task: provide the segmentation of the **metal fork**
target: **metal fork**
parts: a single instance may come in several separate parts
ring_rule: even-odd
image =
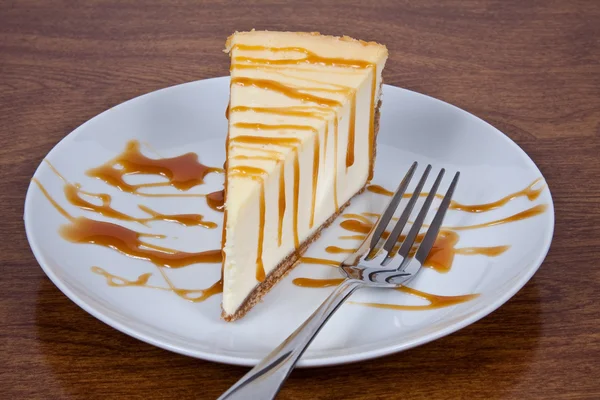
[[[394,248],[423,189],[432,167],[428,165],[420,179],[415,190],[398,220],[382,247],[378,245],[402,198],[418,166],[415,161],[402,180],[386,208],[358,250],[342,263],[340,270],[346,279],[339,285],[323,303],[299,328],[218,399],[274,399],[299,359],[317,334],[331,316],[356,289],[363,287],[383,287],[390,288],[402,286],[414,278],[420,270],[436,239],[460,176],[460,172],[456,173],[425,235],[413,257],[410,252],[422,227],[445,172],[442,168],[399,250],[395,253]]]

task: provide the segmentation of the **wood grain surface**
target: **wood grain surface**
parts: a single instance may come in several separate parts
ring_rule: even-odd
[[[4,0],[0,2],[0,356],[0,397],[7,399],[94,399],[215,398],[244,373],[245,368],[210,363],[170,353],[131,338],[98,321],[71,302],[47,279],[28,248],[22,220],[24,196],[31,176],[46,153],[70,131],[93,116],[132,97],[164,87],[228,73],[228,58],[222,51],[225,38],[234,31],[255,28],[344,34],[387,44],[391,55],[385,74],[385,82],[437,97],[474,113],[502,130],[530,154],[549,182],[556,206],[556,228],[552,249],[538,273],[513,299],[488,317],[452,335],[410,351],[352,365],[295,371],[279,396],[283,399],[600,399],[600,1],[586,1],[431,1],[309,1],[279,0],[242,2],[165,0],[90,0],[86,1]]]

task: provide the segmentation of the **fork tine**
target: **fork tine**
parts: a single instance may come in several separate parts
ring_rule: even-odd
[[[441,227],[443,220],[448,209],[456,186],[460,176],[460,172],[457,172],[442,201],[431,224],[426,233],[415,255],[416,260],[423,264],[433,245],[434,244]]]
[[[373,232],[370,243],[369,250],[373,250],[376,245],[379,241],[382,235],[394,214],[407,187],[410,182],[419,163],[414,162],[399,185],[388,205],[377,222],[377,224]]]
[[[432,167],[428,165],[414,191],[412,196],[384,245],[383,248],[389,252],[391,252],[407,222],[410,215],[426,181]]]
[[[442,168],[437,177],[426,199],[405,240],[404,240],[398,253],[403,259],[399,267],[400,271],[409,261],[408,255],[417,237],[432,203],[445,172],[445,169]],[[385,265],[391,259],[394,242],[384,262]]]

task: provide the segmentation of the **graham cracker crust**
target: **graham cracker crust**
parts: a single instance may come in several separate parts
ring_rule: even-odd
[[[297,251],[290,254],[272,271],[266,277],[264,281],[259,283],[244,301],[234,314],[228,315],[222,310],[221,316],[226,322],[231,322],[241,318],[261,300],[270,291],[272,287],[287,275],[299,261],[301,257],[310,245],[319,238],[323,230],[329,226],[351,203],[352,199],[364,191],[369,183],[368,180],[363,187],[356,193],[344,204],[311,236],[301,243]],[[376,143],[379,127],[381,99],[378,101],[374,117],[374,142]],[[374,169],[375,158],[376,154],[376,146],[373,146],[373,152],[370,175],[371,176]]]

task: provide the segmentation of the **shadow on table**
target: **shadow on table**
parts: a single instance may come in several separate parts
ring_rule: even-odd
[[[377,398],[426,398],[430,400],[441,398],[456,398],[458,394],[466,398],[501,398],[511,391],[535,359],[541,328],[540,297],[534,280],[512,300],[486,318],[452,335],[411,350],[371,361],[327,368],[299,369],[293,373],[279,398],[305,399],[310,392],[310,399],[348,398],[362,398],[370,393]],[[223,365],[181,356],[149,345],[119,332],[92,317],[58,292],[47,279],[42,279],[38,293],[36,319],[40,349],[61,390],[56,393],[69,394],[71,398],[209,398],[216,398],[246,372],[247,368]]]

